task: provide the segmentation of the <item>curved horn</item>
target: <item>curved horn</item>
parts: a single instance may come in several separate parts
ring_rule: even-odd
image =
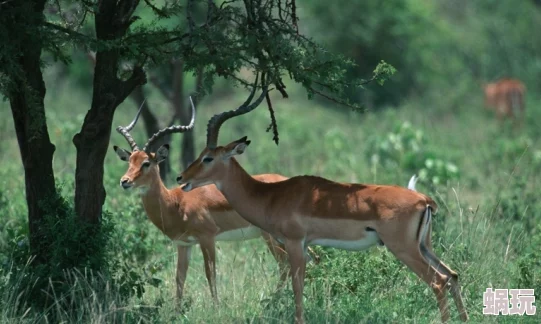
[[[245,114],[255,109],[263,100],[268,92],[268,85],[264,84],[265,74],[262,75],[262,92],[260,96],[256,101],[251,104],[250,103],[254,97],[257,86],[258,80],[258,74],[256,74],[256,78],[254,82],[253,88],[249,96],[245,102],[235,110],[228,111],[218,114],[214,115],[209,121],[207,125],[207,147],[211,149],[215,148],[217,146],[217,142],[220,126],[227,120],[234,117]]]
[[[190,130],[194,127],[195,119],[195,107],[192,99],[190,95],[190,100],[192,111],[192,117],[189,124],[185,126],[183,125],[176,125],[170,126],[160,130],[153,135],[147,142],[143,147],[143,151],[148,152],[151,144],[159,138],[164,136],[168,134],[185,132]]]
[[[146,99],[145,99],[141,105],[133,121],[128,125],[124,127],[120,126],[116,127],[117,132],[124,136],[128,143],[131,147],[133,151],[135,151],[139,150],[139,149],[136,143],[132,137],[129,132],[131,131],[136,124],[139,118]]]

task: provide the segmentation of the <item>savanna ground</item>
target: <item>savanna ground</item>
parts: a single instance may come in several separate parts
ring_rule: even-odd
[[[491,114],[484,110],[480,89],[472,84],[454,92],[444,91],[431,97],[412,99],[396,109],[361,114],[340,108],[330,109],[308,100],[299,91],[288,100],[276,98],[275,104],[281,144],[277,147],[261,125],[267,125],[268,111],[262,109],[228,122],[220,133],[222,143],[247,135],[253,143],[239,160],[250,173],[276,172],[286,175],[315,174],[339,181],[405,185],[413,173],[422,174],[418,190],[432,195],[441,206],[434,220],[433,239],[437,255],[459,273],[464,297],[472,322],[510,322],[539,323],[540,316],[491,317],[482,315],[482,294],[486,288],[535,288],[538,299],[541,291],[541,257],[538,247],[541,242],[541,207],[536,189],[541,165],[538,120],[541,115],[538,101],[533,95],[527,100],[528,121],[523,129],[514,130],[508,125],[499,125]],[[117,184],[127,167],[110,148],[106,160],[107,217],[115,224],[111,255],[136,278],[142,293],[125,300],[119,287],[109,284],[100,292],[93,291],[89,282],[102,279],[86,274],[72,274],[72,293],[81,307],[71,309],[53,305],[50,310],[58,322],[72,322],[84,319],[89,322],[278,323],[292,320],[294,308],[290,285],[283,291],[275,291],[278,278],[277,267],[261,240],[218,244],[218,282],[219,304],[213,305],[205,278],[200,250],[193,251],[186,288],[187,309],[182,315],[174,309],[176,249],[147,219],[137,193],[125,191]],[[365,252],[350,253],[320,249],[321,264],[309,266],[305,292],[306,318],[310,323],[405,323],[431,323],[439,321],[439,312],[432,291],[394,258],[385,248],[374,248]],[[23,172],[8,107],[5,102],[1,104],[0,180],[2,223],[0,227],[0,245],[4,261],[0,279],[1,294],[0,313],[2,323],[24,323],[47,322],[45,315],[21,311],[18,287],[6,284],[12,276],[24,278],[25,272],[10,273],[8,262],[14,241],[23,246],[26,228]],[[74,170],[75,150],[70,140],[83,119],[88,95],[69,84],[61,82],[47,92],[46,105],[52,107],[47,116],[50,132],[57,148],[53,165],[67,197],[73,190],[72,175]],[[206,122],[213,113],[235,107],[242,101],[244,93],[201,102],[195,129],[197,150],[203,148]],[[124,102],[115,117],[114,125],[127,124],[136,110],[131,102]],[[126,146],[124,138],[114,132],[110,144]],[[132,133],[138,142],[146,140],[140,124]],[[168,110],[154,100],[156,114]],[[172,149],[173,161],[178,161],[180,152]],[[46,80],[53,83],[56,75],[50,71]],[[173,148],[180,146],[178,134],[172,144]],[[452,305],[452,317],[457,320],[456,307]],[[180,171],[177,163],[170,178]]]

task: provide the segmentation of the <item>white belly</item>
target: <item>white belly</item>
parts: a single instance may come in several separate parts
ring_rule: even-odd
[[[257,238],[261,236],[261,230],[254,226],[250,226],[245,228],[241,228],[224,232],[223,232],[216,236],[216,241],[240,241],[252,239]]]
[[[240,241],[252,239],[257,238],[261,236],[261,231],[259,228],[252,226],[243,228],[223,232],[216,236],[215,239],[217,241]],[[179,246],[191,246],[195,245],[199,243],[197,238],[193,236],[189,236],[184,240],[175,240],[174,243]]]
[[[367,249],[379,243],[379,238],[376,232],[366,232],[364,238],[359,240],[347,240],[325,239],[316,239],[309,242],[309,245],[317,245],[334,248],[353,251],[359,251]]]

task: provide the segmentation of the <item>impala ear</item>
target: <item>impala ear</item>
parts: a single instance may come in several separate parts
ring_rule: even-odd
[[[165,144],[161,146],[160,146],[156,152],[155,155],[156,163],[159,163],[163,161],[168,157],[169,151],[169,144]]]
[[[232,156],[237,155],[243,154],[245,150],[247,147],[251,142],[249,139],[248,141],[246,136],[244,137],[231,143],[226,146],[226,153],[224,158],[228,158]]]
[[[131,152],[125,150],[115,145],[114,147],[113,145],[114,150],[121,160],[128,162],[131,155]]]

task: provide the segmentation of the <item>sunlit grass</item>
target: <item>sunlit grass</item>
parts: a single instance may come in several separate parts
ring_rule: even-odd
[[[279,147],[271,141],[272,134],[264,132],[270,120],[264,105],[250,114],[227,122],[220,134],[220,143],[226,143],[246,135],[253,141],[239,161],[250,173],[315,174],[339,181],[373,182],[405,185],[411,175],[401,170],[371,165],[366,153],[366,141],[374,133],[387,134],[396,122],[407,121],[424,132],[431,146],[444,158],[454,161],[461,171],[460,179],[433,190],[427,183],[420,183],[417,189],[431,194],[440,204],[440,210],[434,219],[433,245],[440,258],[459,273],[464,297],[472,322],[505,322],[538,323],[540,317],[490,317],[482,315],[482,293],[487,288],[533,288],[516,286],[519,274],[516,262],[525,248],[530,246],[530,236],[524,222],[504,218],[498,212],[498,193],[511,186],[514,180],[524,178],[530,185],[524,190],[535,191],[539,176],[534,154],[540,147],[535,124],[531,124],[519,134],[501,129],[492,117],[483,110],[476,92],[464,100],[464,107],[452,112],[446,111],[445,103],[435,103],[437,109],[428,109],[421,100],[408,102],[400,109],[378,113],[358,114],[337,108],[324,108],[316,102],[305,100],[303,92],[290,91],[291,98],[286,100],[273,95],[280,136]],[[122,299],[115,287],[105,282],[99,292],[94,290],[101,277],[83,273],[72,273],[67,276],[73,287],[72,293],[83,307],[67,309],[56,303],[47,314],[37,314],[24,306],[24,301],[19,299],[16,287],[3,287],[0,305],[0,321],[4,323],[41,323],[50,321],[52,313],[60,322],[121,323],[292,323],[294,307],[290,284],[282,291],[277,291],[278,269],[261,240],[236,243],[219,242],[218,247],[218,305],[212,302],[203,269],[202,256],[197,246],[193,250],[185,292],[186,308],[182,313],[174,305],[176,248],[145,218],[138,195],[123,191],[117,182],[126,169],[126,164],[119,160],[111,148],[106,157],[105,169],[106,209],[111,212],[123,235],[115,238],[118,250],[129,250],[137,241],[138,248],[150,253],[139,263],[132,261],[136,271],[142,271],[153,264],[159,270],[153,275],[162,281],[158,287],[148,286],[142,298]],[[306,317],[310,323],[439,323],[439,312],[432,291],[383,248],[375,248],[366,252],[338,254],[340,258],[359,260],[355,269],[338,269],[321,284],[307,280],[305,291]],[[72,194],[75,163],[75,149],[71,141],[81,124],[89,104],[88,94],[60,84],[48,91],[46,99],[50,136],[56,147],[54,166],[58,181],[64,183],[64,194]],[[0,101],[0,162],[0,206],[3,221],[0,225],[0,248],[8,250],[13,231],[25,233],[24,177],[8,104]],[[205,99],[199,106],[195,127],[197,151],[204,146],[206,122],[213,113],[238,106],[244,100],[240,94],[223,98]],[[361,295],[345,289],[335,296],[330,291],[342,275],[359,277],[364,282]],[[118,108],[113,125],[123,125],[130,121],[136,109],[129,100]],[[172,142],[173,178],[179,170],[180,134]],[[167,107],[155,93],[148,98],[158,115],[166,117]],[[132,133],[138,142],[145,141],[143,127],[139,125]],[[125,140],[113,131],[110,144],[125,146]],[[523,216],[541,218],[526,205],[520,205]],[[530,117],[540,116],[534,100],[529,99]],[[310,265],[310,269],[330,266],[331,260],[323,259],[321,265]],[[531,143],[524,147],[517,138],[527,136]],[[452,317],[458,319],[455,306],[450,298]],[[2,282],[6,282],[6,273],[0,273]]]

